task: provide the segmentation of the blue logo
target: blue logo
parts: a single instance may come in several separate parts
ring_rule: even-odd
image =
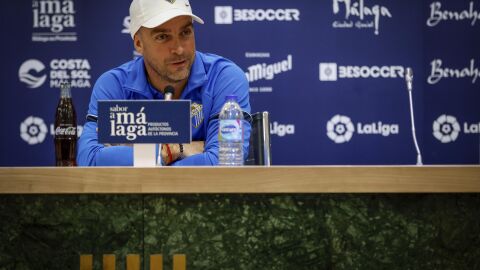
[[[231,134],[235,132],[236,132],[237,128],[235,125],[228,125],[221,128],[221,133],[225,135]]]

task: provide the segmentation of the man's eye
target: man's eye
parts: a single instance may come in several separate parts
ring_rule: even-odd
[[[183,36],[187,36],[191,34],[192,32],[192,30],[190,29],[185,29],[182,33]]]
[[[156,35],[155,38],[157,40],[162,41],[167,39],[169,37],[165,34],[158,34],[160,35]]]

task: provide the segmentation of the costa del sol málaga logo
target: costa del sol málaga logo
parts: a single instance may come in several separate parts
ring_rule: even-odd
[[[449,143],[455,141],[457,138],[461,129],[457,119],[453,116],[443,114],[434,121],[433,126],[433,134],[436,139],[443,143]]]
[[[20,66],[18,73],[20,81],[24,83],[30,88],[37,88],[41,86],[46,80],[48,75],[44,74],[43,76],[36,76],[30,73],[34,70],[37,74],[45,70],[45,65],[41,62],[38,60],[34,59],[30,59],[26,61]]]
[[[327,124],[327,136],[337,144],[348,142],[352,138],[354,130],[354,126],[351,120],[348,116],[338,115],[337,113]]]
[[[39,118],[40,117],[29,116],[21,123],[20,128],[20,135],[22,139],[30,145],[33,145],[41,143],[45,140],[46,135],[48,131],[43,119]]]

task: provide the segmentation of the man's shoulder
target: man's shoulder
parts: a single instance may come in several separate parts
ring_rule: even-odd
[[[130,61],[124,63],[105,72],[100,76],[98,80],[110,80],[114,79],[121,83],[123,83],[128,79],[129,75],[137,69],[138,64],[140,64],[141,59],[137,58]]]
[[[204,65],[205,69],[207,75],[217,75],[221,73],[244,74],[240,67],[231,60],[225,57],[221,56],[211,53],[207,53],[197,52]]]

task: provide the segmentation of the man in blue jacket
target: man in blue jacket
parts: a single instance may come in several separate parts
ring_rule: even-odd
[[[203,24],[203,20],[193,14],[188,0],[133,0],[130,7],[131,33],[135,49],[143,56],[128,62],[101,75],[94,86],[88,111],[87,122],[78,143],[77,163],[81,166],[128,166],[133,164],[133,148],[129,146],[107,146],[98,143],[97,124],[95,120],[97,116],[97,100],[164,99],[163,91],[169,85],[174,87],[173,99],[191,99],[192,143],[187,145],[169,144],[170,155],[162,152],[162,158],[167,165],[218,165],[218,119],[212,116],[219,113],[227,95],[236,95],[243,111],[250,112],[249,89],[245,74],[240,68],[230,61],[221,57],[196,51],[193,21]],[[244,156],[248,154],[248,142],[250,131],[250,125],[244,122]]]

